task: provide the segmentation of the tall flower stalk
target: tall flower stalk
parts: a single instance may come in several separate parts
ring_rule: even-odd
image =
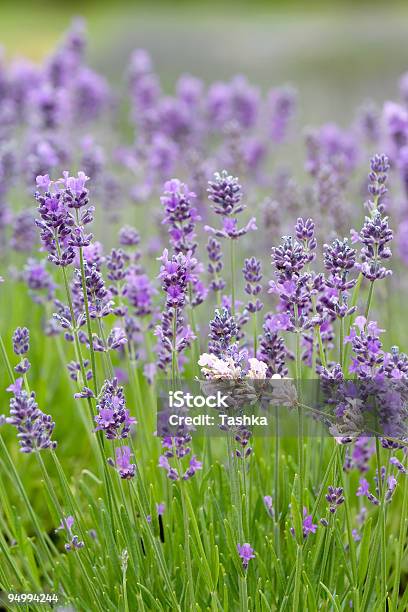
[[[238,182],[238,178],[228,175],[228,171],[224,170],[220,173],[214,173],[214,179],[208,183],[208,197],[213,203],[212,207],[215,214],[220,215],[223,219],[223,225],[221,229],[217,229],[207,225],[204,229],[218,237],[225,238],[230,240],[230,276],[231,298],[231,314],[235,316],[236,303],[235,276],[235,261],[236,257],[235,252],[235,241],[249,232],[256,229],[256,224],[254,216],[243,228],[238,228],[236,215],[242,212],[247,207],[241,202],[243,193],[241,186]]]

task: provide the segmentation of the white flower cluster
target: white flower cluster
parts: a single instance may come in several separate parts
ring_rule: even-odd
[[[200,356],[198,364],[201,367],[204,377],[210,379],[230,379],[232,380],[240,378],[241,374],[241,368],[235,364],[232,358],[228,358],[225,360],[220,359],[215,354],[205,353]]]
[[[200,356],[198,364],[201,367],[204,377],[210,379],[229,379],[234,380],[242,377],[243,371],[241,367],[235,364],[233,359],[229,357],[225,359],[218,358],[215,354],[205,353]],[[267,364],[255,358],[251,358],[248,360],[249,366],[249,370],[244,373],[246,378],[253,379],[266,379]]]

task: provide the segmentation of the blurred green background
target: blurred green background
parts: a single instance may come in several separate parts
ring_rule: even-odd
[[[299,91],[303,122],[318,123],[332,119],[348,124],[354,117],[355,107],[368,98],[381,102],[396,95],[399,75],[408,69],[408,3],[378,2],[280,2],[167,2],[133,3],[113,2],[27,3],[21,2],[0,4],[0,41],[4,45],[7,58],[25,54],[38,62],[51,50],[74,16],[83,15],[88,23],[90,63],[119,85],[131,50],[142,46],[150,51],[165,87],[169,89],[180,72],[190,72],[207,80],[222,79],[241,72],[263,88],[288,82],[295,84]]]

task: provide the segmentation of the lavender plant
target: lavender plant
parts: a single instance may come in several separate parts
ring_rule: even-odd
[[[407,181],[408,137],[407,74],[400,80],[401,101],[360,107],[357,120],[343,129],[332,123],[305,129],[305,175],[291,154],[291,140],[299,137],[296,91],[288,86],[270,88],[266,96],[243,76],[208,84],[190,75],[181,75],[171,94],[159,78],[148,52],[135,49],[128,62],[126,91],[116,91],[87,64],[85,24],[77,20],[55,50],[39,65],[8,61],[0,66],[0,344],[1,359],[0,472],[0,602],[9,610],[15,603],[36,611],[45,602],[62,609],[108,611],[126,610],[405,610],[408,606],[407,574],[408,449],[406,381],[408,374],[403,306],[406,292]],[[170,415],[183,418],[174,425],[168,420],[170,397],[202,402]],[[223,400],[211,413],[209,402],[219,391]],[[197,408],[208,424],[188,420]],[[133,137],[122,138],[121,124]],[[249,415],[254,422],[233,420]]]

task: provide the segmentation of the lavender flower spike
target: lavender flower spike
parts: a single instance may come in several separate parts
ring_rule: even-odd
[[[317,529],[317,525],[312,523],[312,515],[308,515],[307,513],[307,509],[303,507],[303,536],[306,538],[309,534],[313,534],[315,533]]]
[[[258,296],[262,290],[262,286],[260,283],[262,279],[261,262],[254,257],[245,260],[244,263],[243,271],[244,280],[246,281],[245,290],[246,293],[251,296]],[[262,309],[263,305],[258,298],[254,301],[250,300],[247,306],[249,312],[253,313],[258,312]]]
[[[367,207],[371,213],[376,210],[383,212],[385,208],[385,197],[388,191],[386,185],[388,177],[388,172],[390,168],[390,164],[387,155],[375,155],[371,160],[370,164],[371,170],[368,177],[369,178],[368,191],[371,198],[367,203]]]
[[[136,470],[136,465],[130,462],[131,455],[131,451],[128,446],[124,446],[116,449],[116,464],[119,474],[122,479],[129,480],[133,478],[135,474]]]
[[[237,325],[234,318],[226,308],[215,311],[215,315],[213,319],[210,323],[209,339],[208,346],[209,352],[220,358],[228,354],[228,350],[231,346],[234,339],[237,335],[238,331]]]
[[[17,327],[12,336],[14,354],[19,355],[25,355],[29,350],[29,343],[30,337],[29,330],[25,327]]]
[[[182,252],[185,256],[188,253],[193,254],[196,249],[197,245],[195,241],[195,227],[196,223],[200,218],[195,207],[191,203],[196,198],[196,194],[190,191],[187,185],[176,179],[172,179],[164,184],[165,189],[164,194],[160,199],[165,208],[165,216],[162,223],[167,225],[169,229],[170,241],[176,253]]]
[[[224,170],[221,173],[217,172],[214,175],[214,180],[208,182],[208,197],[214,204],[213,208],[215,213],[224,216],[235,215],[243,211],[245,206],[241,204],[242,194],[242,188],[238,181],[238,178],[228,175],[228,171]]]
[[[237,220],[235,216],[243,211],[246,207],[241,203],[242,195],[242,190],[237,178],[229,175],[225,169],[221,173],[215,172],[213,181],[209,181],[207,190],[209,199],[214,203],[213,208],[215,213],[224,217],[222,229],[215,228],[205,225],[205,231],[213,233],[215,236],[235,240],[249,232],[257,229],[255,217],[252,217],[244,227],[238,229]]]
[[[84,547],[85,545],[83,541],[81,541],[77,535],[72,535],[72,530],[75,520],[71,515],[65,518],[63,517],[59,526],[55,531],[65,531],[70,541],[65,544],[65,550],[68,552],[78,550]]]
[[[343,490],[341,487],[337,487],[329,486],[327,496],[326,494],[326,499],[330,505],[329,509],[332,514],[334,514],[339,506],[344,502]]]
[[[130,432],[131,426],[136,423],[136,420],[130,416],[129,411],[126,407],[124,392],[123,387],[119,386],[116,377],[111,380],[106,380],[102,388],[97,407],[98,413],[95,417],[95,421],[97,425],[95,431],[104,431],[107,439],[120,439],[127,438]]]
[[[241,545],[237,543],[237,547],[238,553],[242,561],[242,563],[244,570],[247,570],[250,559],[256,558],[255,557],[254,550],[249,543],[245,543]]]
[[[15,395],[10,401],[10,415],[6,420],[7,423],[16,427],[18,431],[18,437],[21,452],[26,453],[38,452],[45,449],[56,449],[57,443],[51,439],[55,424],[50,416],[45,414],[39,409],[35,399],[35,392],[29,393],[22,389],[22,379],[20,378],[7,389]]]

